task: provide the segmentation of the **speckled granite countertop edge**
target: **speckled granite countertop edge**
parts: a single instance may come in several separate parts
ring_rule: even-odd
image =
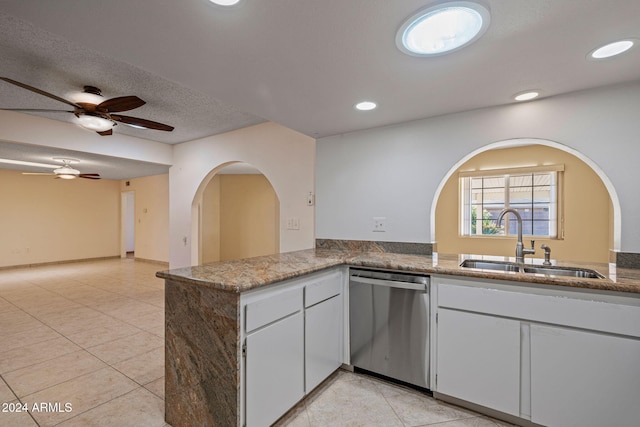
[[[605,275],[607,279],[593,279],[526,274],[461,268],[459,264],[464,258],[478,258],[478,256],[449,254],[413,255],[379,252],[360,252],[326,249],[308,249],[292,252],[202,265],[157,272],[157,277],[179,282],[198,285],[229,292],[239,293],[340,265],[407,271],[429,274],[447,275],[483,279],[530,283],[596,290],[640,294],[640,270],[618,269],[612,264],[579,263],[575,262],[554,262],[561,266],[577,266],[593,269]],[[511,260],[507,257],[484,257],[486,258]],[[529,259],[527,263],[535,263],[540,261]]]

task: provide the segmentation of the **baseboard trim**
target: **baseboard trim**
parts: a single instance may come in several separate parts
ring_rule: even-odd
[[[162,261],[149,259],[142,258],[136,257],[134,255],[134,260],[137,262],[141,262],[159,265],[165,267],[169,268],[169,262]]]
[[[32,268],[44,266],[60,265],[67,264],[83,262],[89,262],[107,260],[119,259],[121,257],[117,255],[116,256],[100,257],[79,259],[67,260],[45,262],[39,263],[21,264],[8,266],[4,266],[0,267],[0,270],[16,269],[21,268]]]

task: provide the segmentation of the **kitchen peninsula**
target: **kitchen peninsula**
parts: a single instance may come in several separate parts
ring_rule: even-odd
[[[613,264],[581,265],[596,270],[604,275],[605,279],[574,278],[461,268],[459,263],[472,256],[437,254],[420,255],[392,253],[374,244],[363,246],[343,246],[328,249],[320,248],[171,270],[157,273],[158,277],[165,279],[166,311],[165,323],[166,329],[165,359],[166,367],[166,421],[177,427],[184,425],[249,425],[245,412],[246,382],[245,366],[247,329],[245,315],[247,297],[258,292],[283,291],[277,301],[287,301],[299,298],[313,286],[322,285],[324,289],[336,289],[335,284],[328,283],[328,278],[337,277],[343,293],[347,293],[347,267],[352,266],[432,274],[432,287],[441,287],[444,296],[448,279],[466,279],[464,286],[473,286],[475,280],[500,288],[502,282],[538,292],[570,291],[584,300],[584,295],[599,295],[616,300],[629,300],[633,316],[640,314],[640,270],[618,269]],[[300,302],[291,312],[309,310],[309,304]],[[432,292],[432,307],[438,310],[435,288]],[[465,289],[457,283],[449,287],[457,292]],[[280,306],[284,319],[291,314]],[[329,297],[339,292],[322,291]],[[542,262],[528,259],[527,263]],[[341,355],[346,355],[343,345]],[[508,414],[513,412],[498,408]]]

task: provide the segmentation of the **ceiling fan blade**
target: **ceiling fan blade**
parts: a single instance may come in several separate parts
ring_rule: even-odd
[[[40,173],[26,172],[22,172],[23,175],[56,175],[53,173]]]
[[[126,111],[134,109],[139,107],[145,104],[146,102],[136,96],[123,96],[109,99],[99,104],[96,108],[97,110],[103,109],[109,112],[115,112]]]
[[[41,109],[12,109],[2,108],[2,110],[9,111],[14,111],[35,112],[55,112],[74,113],[74,111],[64,110]]]
[[[104,136],[108,136],[113,134],[113,130],[111,129],[109,129],[105,131],[96,131],[99,135]]]
[[[101,179],[99,174],[79,174],[78,176],[79,178],[94,179]]]
[[[145,128],[166,131],[173,131],[174,127],[164,124],[144,119],[127,116],[111,115],[111,118],[114,120],[122,123]]]
[[[75,108],[81,109],[82,107],[72,102],[65,99],[44,91],[28,85],[16,81],[5,77],[0,77],[0,80],[3,80],[9,83],[31,91],[36,93],[53,99],[67,104],[72,106]]]

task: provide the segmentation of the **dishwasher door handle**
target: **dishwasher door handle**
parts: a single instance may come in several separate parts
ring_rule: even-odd
[[[356,276],[351,276],[350,279],[351,282],[368,284],[380,286],[384,286],[393,288],[397,288],[414,290],[421,291],[427,293],[427,285],[425,284],[387,280],[371,278]]]

